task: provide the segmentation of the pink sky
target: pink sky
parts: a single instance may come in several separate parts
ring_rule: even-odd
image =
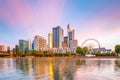
[[[4,44],[12,47],[17,44],[19,39],[29,39],[33,40],[34,36],[36,35],[40,35],[46,38],[47,40],[48,33],[51,33],[53,27],[60,25],[64,30],[65,35],[67,34],[66,32],[67,24],[69,23],[72,29],[75,29],[76,33],[76,39],[78,39],[79,43],[79,45],[81,45],[83,41],[89,38],[94,38],[98,40],[104,48],[105,47],[113,49],[116,44],[120,44],[120,6],[117,1],[102,1],[104,2],[94,1],[92,0],[91,2],[82,0],[79,1],[79,0],[74,1],[70,0],[35,0],[37,1],[31,0],[1,0],[0,3],[0,35],[1,39],[0,40],[0,44]]]

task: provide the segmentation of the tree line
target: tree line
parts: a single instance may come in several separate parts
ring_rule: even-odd
[[[90,54],[98,56],[118,56],[120,53],[120,45],[116,45],[115,47],[115,51],[110,53],[111,52],[109,52],[102,54],[102,53],[98,51],[94,51],[90,52],[89,51],[88,47],[82,47],[84,48],[80,47],[77,47],[76,52],[76,53],[69,52],[63,53],[59,53],[51,51],[38,51],[36,50],[28,51],[28,49],[23,50],[25,51],[21,51],[20,52],[19,47],[17,44],[14,49],[13,47],[12,54],[15,56],[21,56],[19,57],[30,56],[42,57],[46,56],[44,57],[48,56],[52,57],[53,56],[84,56],[88,54]],[[11,54],[10,47],[7,47],[7,51],[6,51],[3,53]]]

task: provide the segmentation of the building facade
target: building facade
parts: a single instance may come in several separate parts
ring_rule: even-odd
[[[64,35],[64,33],[63,29],[59,26],[56,26],[58,27],[54,27],[52,30],[53,34],[53,48],[62,48],[62,44]]]
[[[71,40],[70,45],[71,50],[72,49],[76,49],[78,45],[78,41],[76,40]]]
[[[38,35],[34,37],[34,50],[36,50],[40,51],[46,49],[46,39]]]
[[[62,44],[62,47],[65,48],[69,47],[68,46],[68,37],[66,36],[65,35],[64,40]]]
[[[48,36],[48,48],[53,48],[53,37],[51,33],[49,33]]]
[[[29,41],[23,40],[19,40],[19,49],[20,51],[24,51],[25,49],[29,50]]]
[[[5,51],[5,46],[4,45],[0,45],[0,52]]]
[[[68,38],[68,46],[70,49],[70,45],[71,41],[75,39],[75,30],[71,30],[70,27],[69,23],[67,26]]]
[[[32,43],[32,50],[34,50],[34,40]]]

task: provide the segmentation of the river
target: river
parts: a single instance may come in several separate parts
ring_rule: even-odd
[[[64,58],[60,57],[62,58],[0,58],[0,80],[120,80],[120,59],[114,58],[88,58],[84,59],[78,58]]]

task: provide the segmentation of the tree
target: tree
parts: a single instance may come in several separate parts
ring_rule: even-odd
[[[10,54],[10,47],[8,45],[7,49],[7,53]]]
[[[120,45],[116,45],[115,48],[115,52],[117,53],[117,57],[119,53],[120,55]]]
[[[76,52],[77,54],[81,55],[82,54],[83,56],[83,51],[81,47],[77,47]]]
[[[28,51],[28,48],[26,48],[24,54],[25,55],[27,55]]]
[[[84,48],[83,46],[83,51],[86,55],[88,52],[88,47],[86,46]]]
[[[23,51],[19,51],[18,55],[21,56],[23,55]]]
[[[15,47],[15,51],[16,55],[19,55],[19,48],[17,44]]]
[[[39,53],[39,51],[35,50],[34,49],[31,53],[32,55],[37,56]]]
[[[13,48],[13,55],[15,55],[15,48]]]

